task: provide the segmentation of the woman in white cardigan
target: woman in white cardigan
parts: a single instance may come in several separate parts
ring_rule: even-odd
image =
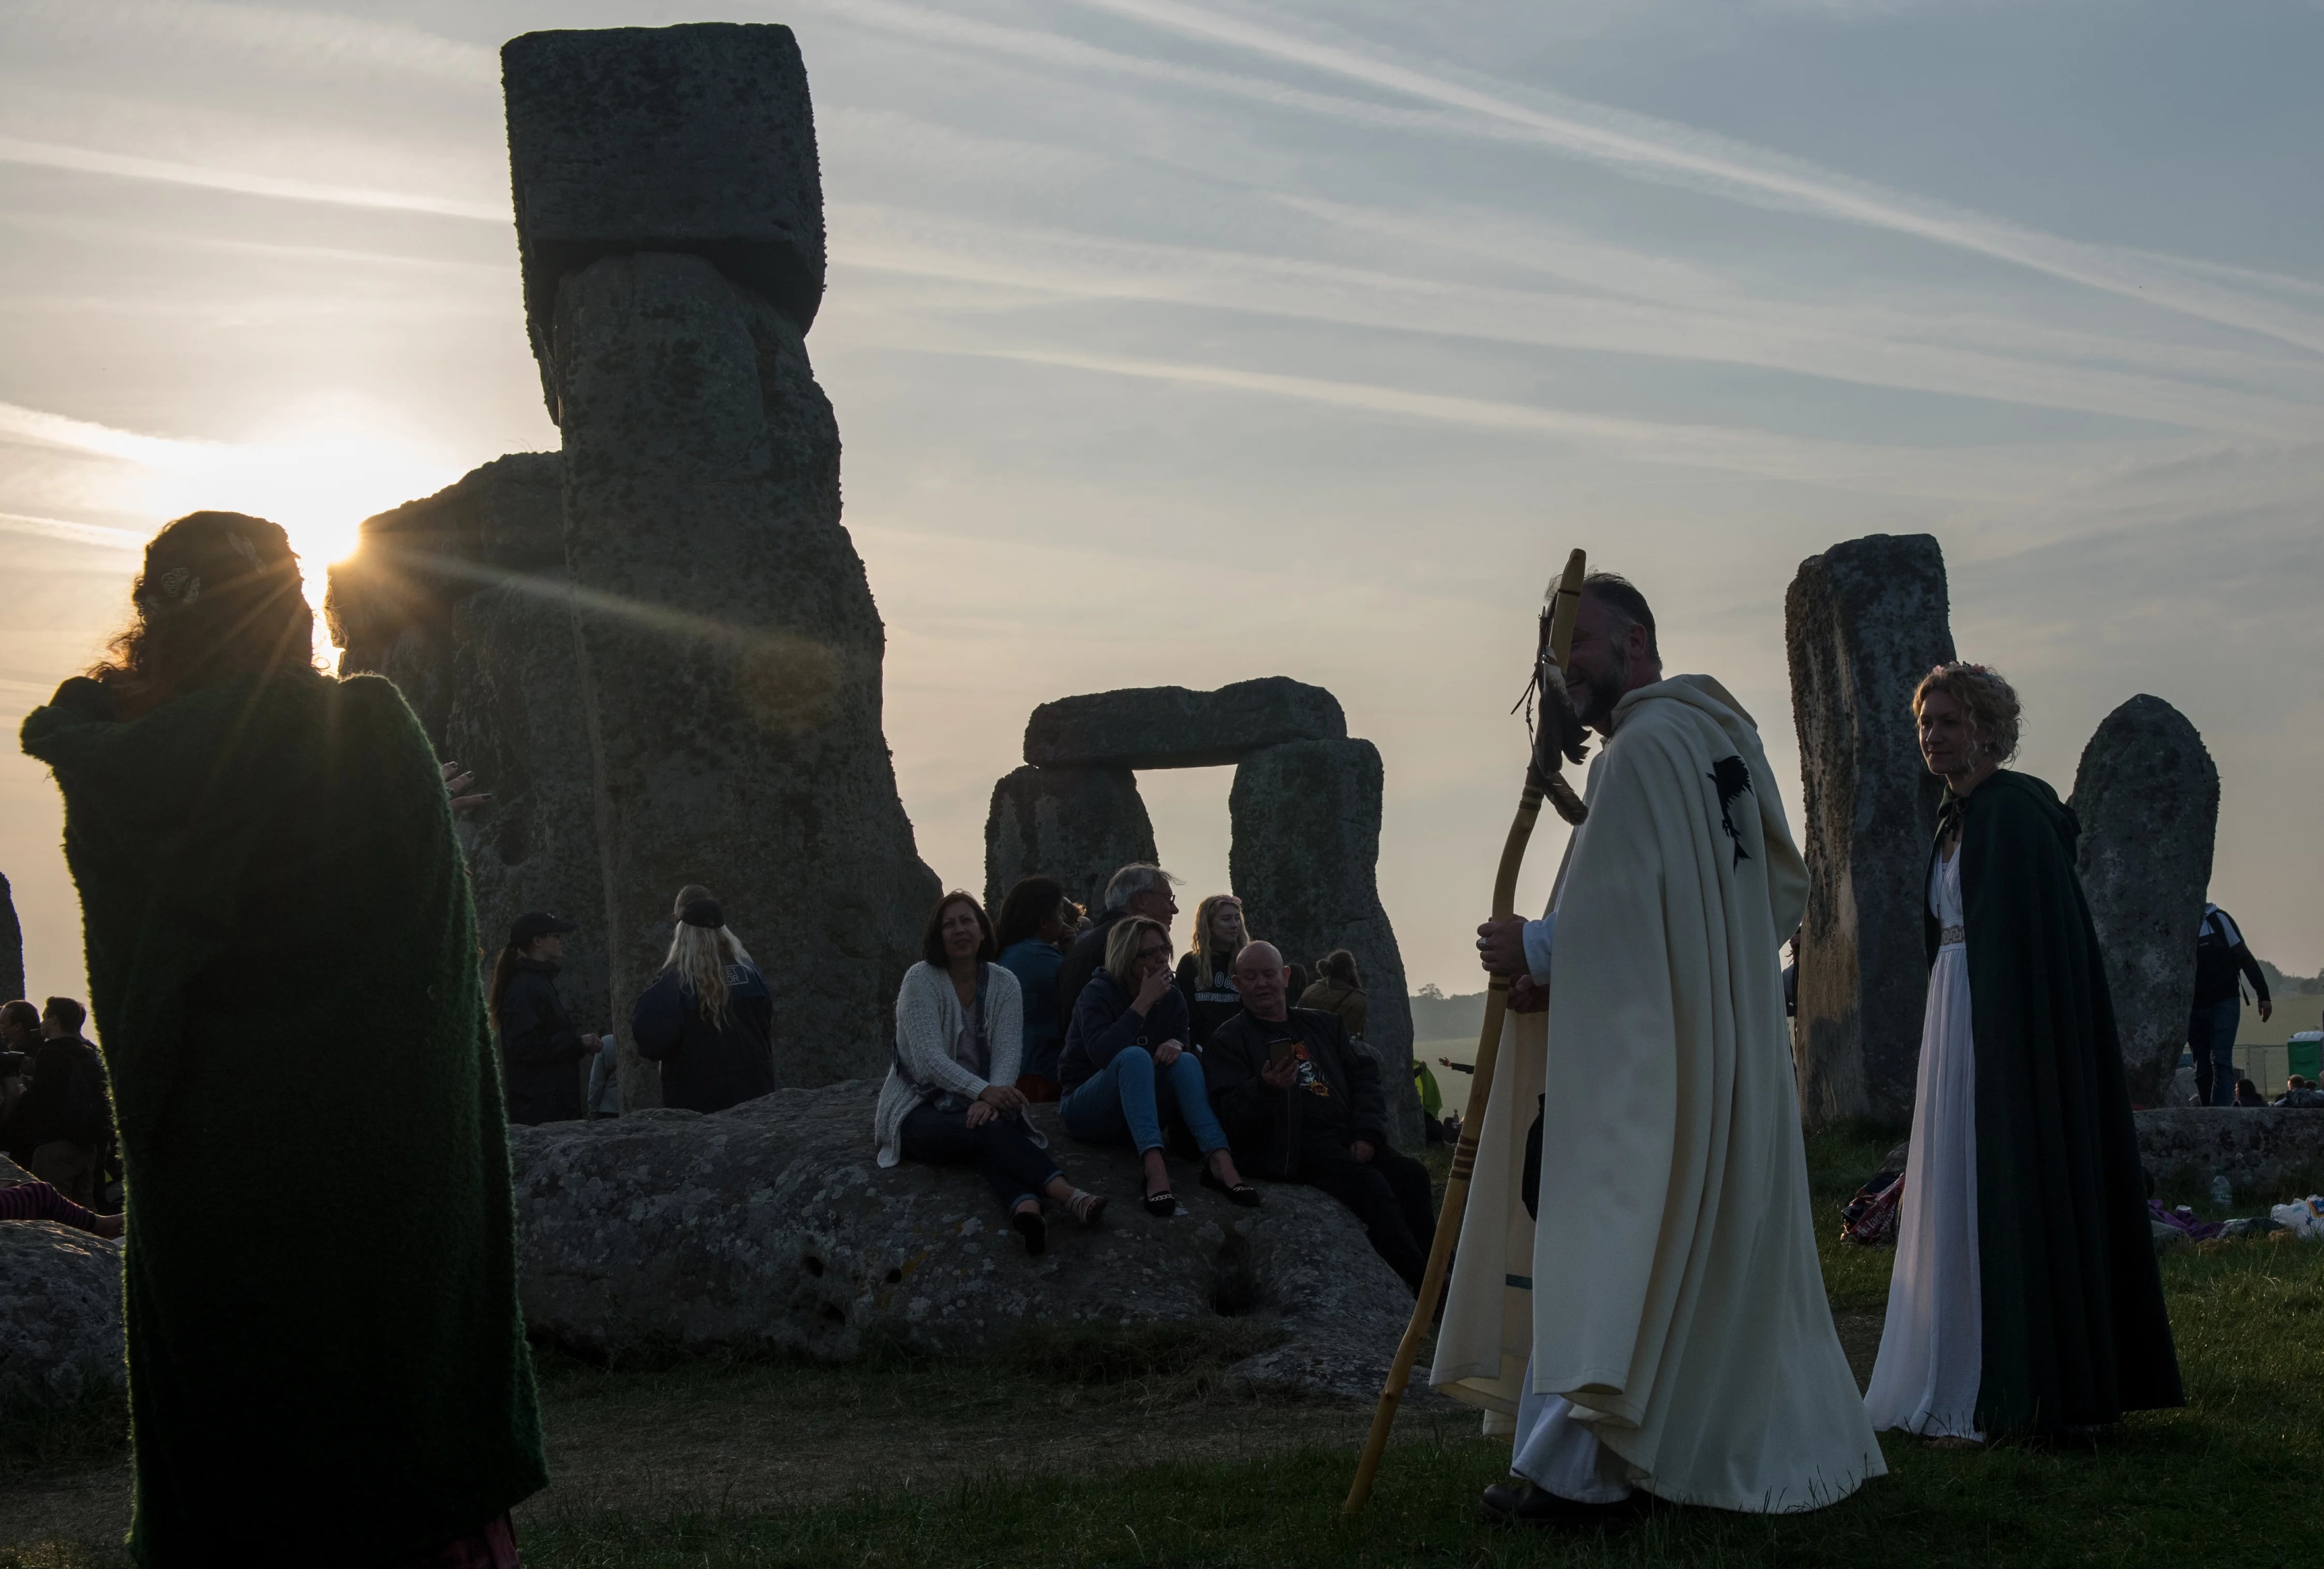
[[[923,938],[923,960],[908,971],[898,996],[896,1040],[891,1067],[879,1099],[874,1125],[878,1163],[884,1168],[905,1159],[935,1164],[976,1164],[1005,1207],[1029,1255],[1043,1252],[1047,1236],[1039,1195],[1054,1197],[1086,1227],[1098,1225],[1107,1200],[1070,1184],[1024,1114],[1028,1098],[1015,1087],[1022,1044],[1021,996],[1015,975],[994,962],[996,945],[991,923],[975,898],[957,890],[944,896],[931,916]]]

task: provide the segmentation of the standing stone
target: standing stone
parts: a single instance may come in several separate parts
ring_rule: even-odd
[[[5,992],[0,1001],[24,998],[26,986],[21,925],[14,906],[12,890],[5,875],[0,875],[0,992]]]
[[[1333,948],[1347,948],[1356,958],[1369,1001],[1368,1042],[1381,1062],[1396,1140],[1408,1149],[1420,1148],[1421,1112],[1412,1080],[1412,1028],[1406,977],[1397,944],[1378,892],[1376,871],[1385,779],[1380,756],[1369,740],[1304,740],[1259,750],[1240,761],[1231,791],[1231,881],[1244,904],[1250,931],[1279,947],[1289,961],[1308,966]]]
[[[1802,563],[1786,598],[1786,641],[1804,788],[1803,849],[1811,880],[1801,946],[1795,1038],[1803,1116],[1814,1125],[1856,1116],[1898,1127],[1912,1116],[1928,970],[1923,931],[1926,867],[1943,784],[1921,761],[1910,697],[1922,675],[1954,656],[1944,563],[1933,537],[1874,535],[1840,544]]]
[[[444,491],[364,521],[357,552],[332,568],[324,611],[344,675],[367,671],[389,676],[410,701],[439,757],[464,764],[492,799],[458,821],[475,900],[479,938],[489,965],[519,913],[541,909],[574,918],[581,928],[567,937],[558,989],[584,1032],[605,1028],[613,1014],[607,976],[603,878],[596,841],[595,791],[577,669],[570,593],[563,565],[562,463],[556,454],[519,454],[488,462]]]
[[[2120,706],[2101,723],[2081,754],[2070,804],[2080,822],[2079,867],[2102,950],[2132,1098],[2145,1106],[2168,1104],[2172,1075],[2185,1043],[2193,995],[2196,939],[2212,866],[2219,795],[2218,772],[2194,726],[2169,703],[2143,694]]]
[[[1294,741],[1345,739],[1347,733],[1342,707],[1329,690],[1281,677],[1250,679],[1203,693],[1178,687],[1133,688],[1068,697],[1039,706],[1028,719],[1024,747],[1026,762],[1038,767],[1088,766],[1137,769],[1216,766],[1236,763],[1253,751]]]
[[[785,28],[707,26],[525,35],[503,49],[518,218],[530,281],[557,275],[549,333],[535,339],[563,438],[565,557],[573,585],[586,743],[592,757],[613,995],[633,998],[663,963],[676,890],[699,881],[717,891],[735,928],[769,963],[778,1082],[812,1085],[881,1068],[894,993],[939,887],[917,854],[881,728],[883,630],[840,512],[838,430],[802,341],[822,277],[820,206],[805,72]]]
[[[1065,883],[1069,895],[1096,916],[1103,908],[1103,891],[1114,872],[1127,863],[1156,862],[1157,855],[1152,826],[1130,771],[1125,768],[1027,768],[1017,769],[995,784],[986,829],[986,906],[996,917],[1008,890],[1023,877],[1038,874],[1056,877]]]

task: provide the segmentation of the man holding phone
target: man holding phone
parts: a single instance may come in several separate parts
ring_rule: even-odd
[[[1425,1166],[1392,1148],[1386,1134],[1387,1107],[1377,1061],[1351,1044],[1337,1014],[1287,1006],[1288,971],[1278,950],[1267,942],[1253,942],[1238,952],[1233,973],[1242,1011],[1214,1029],[1203,1052],[1213,1104],[1228,1134],[1237,1165],[1249,1176],[1314,1185],[1342,1204],[1363,1223],[1373,1248],[1416,1292],[1434,1232],[1432,1185]]]

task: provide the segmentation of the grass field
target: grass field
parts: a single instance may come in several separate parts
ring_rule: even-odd
[[[1544,1534],[1489,1524],[1475,1497],[1506,1471],[1507,1445],[1476,1437],[1474,1417],[1440,1404],[1408,1408],[1369,1511],[1351,1521],[1338,1512],[1370,1409],[1355,1401],[1259,1401],[1225,1390],[1218,1375],[1250,1329],[1120,1339],[1030,1340],[987,1363],[813,1366],[701,1364],[613,1371],[547,1358],[541,1380],[558,1482],[518,1512],[527,1563],[540,1569],[719,1569],[774,1565],[966,1569],[1083,1565],[2308,1565],[2324,1557],[2324,1245],[2257,1241],[2174,1248],[2162,1262],[2191,1405],[2186,1410],[2135,1416],[2093,1444],[1942,1450],[1891,1435],[1884,1444],[1892,1473],[1834,1509],[1775,1519],[1665,1509],[1617,1534]],[[0,1565],[67,1569],[117,1564],[127,1490],[116,1407],[1,1433]],[[1834,1318],[1861,1376],[1876,1344],[1891,1253],[1838,1247],[1831,1208],[1868,1172],[1887,1141],[1840,1132],[1812,1140],[1810,1161]]]

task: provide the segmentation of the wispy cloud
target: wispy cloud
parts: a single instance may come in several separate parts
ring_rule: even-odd
[[[147,540],[134,531],[57,519],[0,512],[0,531],[4,531],[94,547],[106,550],[135,552],[141,550]]]
[[[1503,86],[1465,79],[1449,70],[1427,71],[1170,0],[1077,0],[1086,7],[1473,115],[1517,129],[1549,148],[1628,172],[1682,183],[1719,195],[1889,231],[1984,256],[2324,353],[2324,318],[2206,282],[2188,269],[2157,264],[2146,253],[2084,244],[1881,187],[1687,126],[1537,89],[1521,95]]]
[[[357,208],[415,212],[501,224],[511,222],[511,210],[503,205],[419,192],[399,191],[280,177],[0,135],[0,162],[301,201]]]
[[[492,91],[499,78],[496,51],[405,25],[324,12],[218,3],[215,0],[10,0],[3,37],[22,47],[32,42],[116,43],[125,39],[182,59],[189,50],[212,59],[233,56],[238,63],[254,60],[299,71],[394,77]]]

